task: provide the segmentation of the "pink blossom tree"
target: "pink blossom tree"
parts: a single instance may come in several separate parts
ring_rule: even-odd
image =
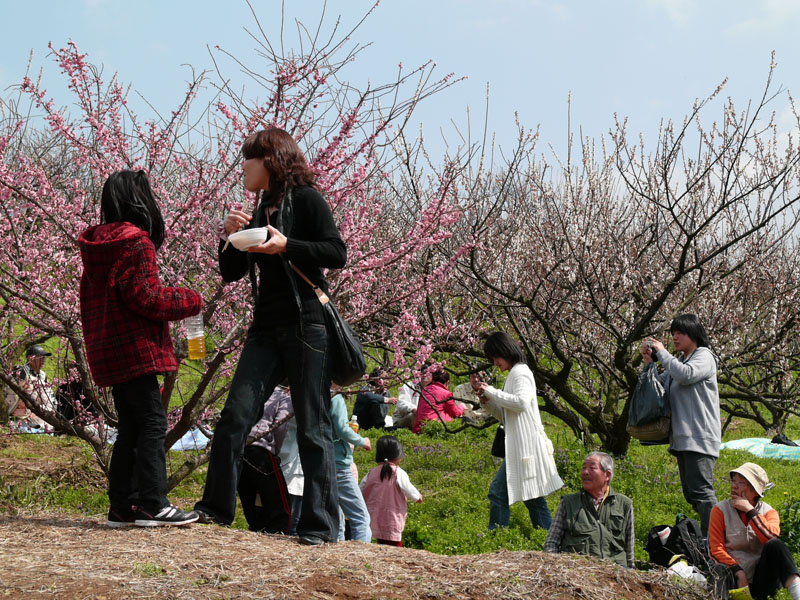
[[[45,408],[9,374],[30,342],[50,340],[62,376],[67,362],[74,361],[84,389],[107,425],[116,423],[109,391],[93,385],[84,350],[78,312],[78,284],[82,269],[76,241],[81,231],[99,220],[99,191],[106,177],[116,169],[144,169],[149,173],[166,220],[168,237],[158,257],[164,284],[188,286],[200,292],[205,301],[208,359],[189,362],[179,323],[171,327],[182,369],[165,378],[163,396],[170,413],[169,447],[223,401],[252,310],[248,282],[223,286],[216,266],[216,223],[237,203],[253,209],[255,198],[241,191],[239,145],[252,130],[280,126],[297,138],[308,156],[349,249],[348,267],[329,275],[336,304],[361,333],[369,353],[390,351],[392,364],[399,370],[417,369],[433,350],[417,316],[428,292],[435,292],[464,250],[431,259],[437,244],[448,238],[464,210],[453,190],[457,162],[423,169],[413,161],[421,146],[406,138],[405,125],[418,103],[455,82],[450,74],[437,79],[432,62],[410,70],[399,66],[396,76],[384,84],[361,89],[346,82],[346,68],[365,48],[349,41],[354,31],[340,33],[338,23],[322,42],[321,25],[314,33],[298,24],[298,52],[276,50],[262,32],[252,36],[259,45],[258,58],[236,58],[219,48],[211,49],[214,70],[195,74],[179,107],[167,115],[140,116],[130,108],[127,90],[115,75],[109,79],[72,42],[49,53],[61,69],[75,103],[72,110],[55,106],[43,82],[27,78],[0,106],[0,203],[3,213],[0,232],[7,241],[0,250],[0,382],[19,396],[29,409],[56,428],[74,433],[91,444],[105,469],[110,455],[100,430],[69,422]],[[241,69],[252,78],[246,92],[234,92],[224,74],[230,68]],[[205,459],[201,454],[174,470],[169,483],[174,484]],[[428,265],[423,271],[411,267],[419,261]],[[210,100],[201,99],[209,88],[214,94]],[[256,88],[261,98],[249,97]]]

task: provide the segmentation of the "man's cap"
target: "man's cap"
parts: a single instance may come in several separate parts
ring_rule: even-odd
[[[41,345],[37,344],[33,344],[27,349],[26,356],[51,356],[52,354],[44,349]]]
[[[737,468],[730,471],[730,476],[737,474],[746,479],[755,490],[759,497],[763,497],[765,491],[773,487],[773,484],[770,483],[766,472],[761,466],[751,462],[747,462]]]

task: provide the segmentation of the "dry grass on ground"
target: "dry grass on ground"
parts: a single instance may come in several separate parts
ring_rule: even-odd
[[[663,573],[641,573],[571,555],[547,555],[536,552],[504,552],[475,556],[442,556],[423,551],[350,542],[311,548],[301,546],[291,539],[197,524],[186,528],[110,530],[96,520],[68,516],[19,514],[0,518],[0,597],[99,599],[158,598],[232,598],[365,599],[369,598],[432,599],[487,599],[510,598],[543,599],[590,599],[701,598],[699,594],[666,581]]]
[[[115,530],[104,527],[102,518],[22,509],[0,501],[0,598],[132,599],[137,598],[202,599],[243,598],[354,599],[584,599],[588,600],[655,599],[681,600],[706,597],[701,593],[667,579],[662,571],[639,572],[572,555],[547,555],[537,552],[502,552],[474,556],[442,556],[418,550],[349,542],[312,548],[300,546],[292,539],[212,526],[193,525],[186,528],[138,529]],[[43,440],[0,435],[0,477],[3,485],[41,480],[46,487],[61,486],[103,489],[103,476],[78,447],[55,448]]]

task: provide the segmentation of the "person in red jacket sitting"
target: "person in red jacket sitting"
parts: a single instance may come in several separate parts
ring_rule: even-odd
[[[107,525],[111,527],[173,525],[184,525],[197,520],[198,514],[184,512],[168,502],[165,451],[167,419],[156,374],[176,371],[178,366],[170,338],[169,322],[198,314],[202,307],[202,298],[193,290],[161,286],[155,256],[165,237],[164,221],[144,171],[123,170],[112,174],[104,184],[101,197],[101,224],[89,228],[80,235],[79,243],[84,270],[80,285],[80,311],[89,367],[98,386],[111,386],[118,419],[118,435],[113,448],[109,471],[109,509]]]
[[[450,376],[445,370],[441,369],[432,374],[431,383],[424,388],[420,395],[417,412],[416,420],[411,432],[419,433],[423,422],[429,420],[435,420],[440,419],[446,422],[463,415],[464,407],[456,403],[449,389]]]

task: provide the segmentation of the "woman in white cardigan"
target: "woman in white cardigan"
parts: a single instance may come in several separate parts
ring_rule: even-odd
[[[552,519],[545,497],[563,486],[553,458],[553,445],[545,434],[539,412],[534,377],[526,363],[524,354],[518,343],[507,333],[495,332],[488,337],[484,346],[484,353],[500,370],[509,372],[501,391],[484,382],[479,385],[481,402],[503,425],[505,430],[505,459],[489,488],[490,512],[489,530],[509,525],[510,515],[509,506],[522,500],[528,509],[533,526],[549,529]]]

